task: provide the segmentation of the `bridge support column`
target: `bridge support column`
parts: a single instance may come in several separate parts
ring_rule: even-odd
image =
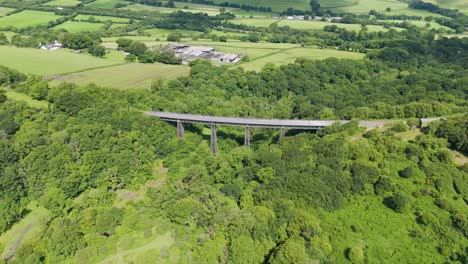
[[[245,127],[245,128],[244,146],[249,147],[250,147],[250,136],[251,138],[250,128],[247,124]]]
[[[284,138],[285,136],[285,127],[281,127],[280,132],[280,138]]]
[[[179,120],[177,120],[177,138],[180,138],[184,136],[184,128],[182,122]]]
[[[216,155],[217,153],[217,142],[216,125],[213,123],[211,123],[211,131],[210,146],[213,154]]]

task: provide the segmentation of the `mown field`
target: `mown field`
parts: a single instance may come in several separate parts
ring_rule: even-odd
[[[68,31],[73,33],[87,31],[91,32],[94,31],[100,30],[104,25],[104,23],[94,23],[86,22],[70,21],[66,21],[65,23],[57,25],[53,28],[60,29],[64,29]]]
[[[117,64],[119,62],[94,57],[83,54],[76,54],[68,50],[47,51],[33,48],[20,48],[5,46],[0,46],[0,64],[13,68],[25,73],[44,75],[61,74],[79,71],[99,67],[104,67]]]
[[[12,15],[0,18],[0,28],[7,27],[24,28],[39,25],[46,25],[49,21],[53,21],[61,17],[51,12],[45,12],[29,10],[26,10],[19,13],[12,14]]]
[[[102,87],[123,89],[144,88],[149,88],[151,84],[154,80],[165,80],[174,79],[180,76],[188,75],[190,69],[188,66],[174,65],[166,65],[157,63],[153,64],[148,64],[131,63],[127,64],[85,71],[59,77],[51,82],[52,86],[64,81],[68,81],[83,85],[94,83]]]

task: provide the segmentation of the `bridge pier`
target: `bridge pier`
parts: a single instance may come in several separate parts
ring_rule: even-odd
[[[250,147],[250,139],[251,137],[250,128],[247,124],[245,127],[245,128],[244,146],[249,147]]]
[[[285,136],[285,127],[281,127],[280,132],[280,138],[284,138]]]
[[[176,131],[177,138],[182,138],[184,135],[184,128],[182,122],[179,120],[177,120],[177,133]]]
[[[216,127],[215,123],[211,123],[211,130],[210,145],[212,152],[215,156],[217,153],[217,140]]]

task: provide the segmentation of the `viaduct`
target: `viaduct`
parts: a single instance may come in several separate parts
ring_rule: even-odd
[[[273,119],[241,118],[233,117],[211,116],[203,115],[185,114],[168,112],[148,111],[146,115],[157,117],[164,121],[174,122],[177,123],[177,137],[183,137],[184,133],[183,123],[194,123],[208,125],[211,127],[211,131],[210,146],[213,153],[217,154],[217,140],[216,125],[236,126],[243,126],[245,129],[244,146],[250,146],[250,139],[251,137],[250,128],[275,128],[280,129],[280,137],[284,137],[286,129],[295,129],[318,130],[338,122],[343,124],[349,122],[349,120],[295,120]],[[368,130],[388,124],[396,122],[398,120],[387,120],[383,121],[360,121],[359,125],[368,129]]]

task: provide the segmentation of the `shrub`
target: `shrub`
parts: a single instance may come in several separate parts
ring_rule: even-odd
[[[376,194],[383,194],[384,192],[393,191],[393,187],[392,183],[390,179],[385,177],[382,177],[378,179],[378,180],[374,185],[374,190]]]
[[[391,128],[392,131],[399,132],[403,132],[408,130],[408,126],[402,122],[398,122],[394,124]]]
[[[364,253],[362,248],[358,246],[356,246],[349,248],[347,251],[347,258],[354,263],[363,263],[364,261]]]
[[[400,177],[405,178],[410,178],[414,176],[415,176],[415,168],[411,166],[409,166],[404,169],[399,171],[398,173]]]
[[[400,213],[404,211],[407,206],[408,202],[408,199],[404,195],[400,193],[396,193],[394,196],[385,198],[384,200],[384,204],[389,208],[394,210],[396,212]]]

